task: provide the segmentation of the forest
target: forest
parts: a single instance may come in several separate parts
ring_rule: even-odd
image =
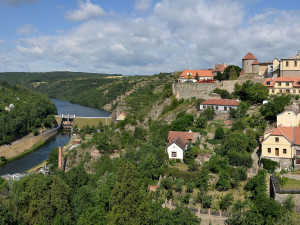
[[[39,127],[51,127],[55,124],[55,120],[54,116],[57,112],[56,108],[52,101],[46,96],[33,91],[23,87],[19,86],[12,85],[0,80],[0,145],[7,144],[24,136],[31,132],[37,135]]]

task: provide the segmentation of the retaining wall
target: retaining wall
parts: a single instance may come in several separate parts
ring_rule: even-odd
[[[8,145],[0,147],[0,156],[4,156],[8,159],[16,156],[33,147],[33,146],[41,141],[45,141],[56,135],[60,127],[57,127],[40,134],[37,136],[35,136],[25,137],[20,140],[14,142],[10,145]]]

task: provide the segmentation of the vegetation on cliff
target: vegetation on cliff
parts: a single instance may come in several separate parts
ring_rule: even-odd
[[[54,104],[45,96],[35,92],[23,87],[11,85],[4,81],[0,81],[0,145],[4,144],[8,144],[26,135],[31,132],[37,133],[37,129],[43,126],[47,127],[51,127],[55,122],[54,114],[56,114],[56,108]]]

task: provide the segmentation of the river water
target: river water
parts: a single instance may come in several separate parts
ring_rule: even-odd
[[[65,133],[60,131],[57,135],[50,139],[42,146],[36,150],[22,157],[8,163],[4,165],[0,166],[0,176],[6,174],[20,173],[25,171],[39,164],[48,158],[50,153],[54,147],[63,146],[67,144],[71,138],[70,133]],[[56,106],[59,114],[67,114],[79,116],[84,117],[106,117],[110,116],[110,112],[95,108],[82,106],[80,105],[71,103],[67,101],[55,99],[51,99]]]

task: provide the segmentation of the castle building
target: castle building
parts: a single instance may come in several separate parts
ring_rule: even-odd
[[[258,62],[256,57],[250,52],[249,52],[243,57],[242,62],[242,68],[243,74],[247,74],[258,73],[259,67],[259,62]]]
[[[300,94],[300,77],[278,77],[276,78],[268,78],[264,81],[264,85],[269,88],[269,94],[273,95],[276,94],[283,94],[281,93],[289,94],[293,94],[295,95]]]

